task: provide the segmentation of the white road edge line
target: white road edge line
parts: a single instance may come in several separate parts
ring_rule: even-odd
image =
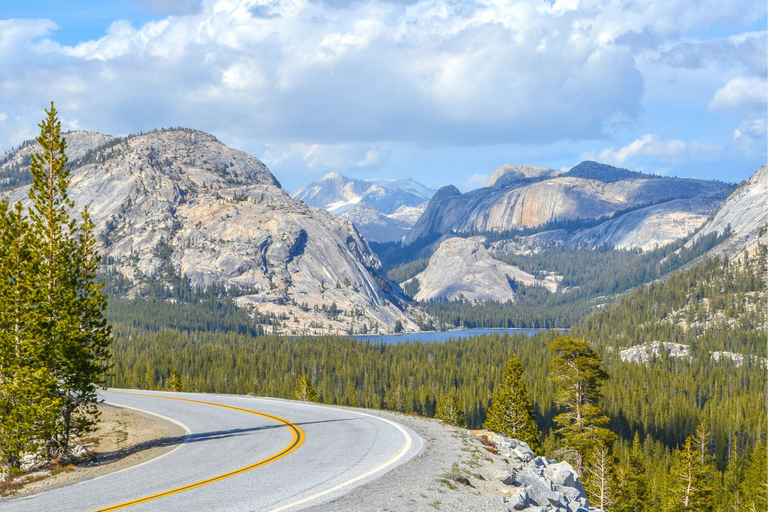
[[[130,470],[154,462],[171,454],[183,446],[184,441],[170,451],[141,463],[129,467],[92,478],[86,478],[70,485],[75,486],[107,477]],[[192,431],[184,424],[174,419],[155,413],[138,408],[119,404],[110,403],[105,399],[104,403],[114,407],[129,409],[141,412],[157,417],[175,424],[184,430],[187,435],[191,435]],[[8,500],[8,502],[23,501],[37,497],[38,493],[37,492],[15,499]]]
[[[391,425],[398,429],[405,438],[406,441],[399,451],[388,460],[376,467],[347,481],[341,483],[333,487],[303,498],[296,501],[270,510],[270,512],[281,512],[302,505],[338,491],[385,469],[394,464],[407,454],[413,445],[412,438],[402,426],[395,422],[388,419],[369,414],[343,409],[336,409],[349,413],[367,417],[382,421]],[[322,406],[314,406],[320,408],[326,408]],[[311,406],[313,404],[305,404]]]
[[[162,419],[177,425],[185,431],[185,437],[192,434],[192,431],[186,425],[175,419],[159,414],[134,407],[118,404],[111,403],[105,399],[105,402],[111,406],[139,411]],[[166,453],[136,465],[132,466],[87,480],[81,482],[97,480],[109,476],[113,475],[136,468],[154,462],[171,454],[182,447],[186,443],[183,441],[173,449]]]

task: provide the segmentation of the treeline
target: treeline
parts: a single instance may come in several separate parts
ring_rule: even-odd
[[[608,419],[607,428],[618,437],[610,451],[616,486],[641,485],[645,510],[676,510],[671,501],[679,489],[682,460],[693,453],[698,429],[705,446],[697,448],[709,502],[702,510],[747,510],[766,490],[758,483],[766,439],[765,368],[760,360],[748,356],[765,356],[765,289],[761,275],[766,263],[766,248],[761,247],[756,255],[736,262],[713,258],[656,283],[634,290],[607,309],[594,313],[572,329],[573,337],[591,340],[609,377],[602,382],[600,404]],[[462,418],[469,427],[480,427],[486,421],[493,394],[504,380],[504,365],[513,355],[519,358],[545,452],[550,454],[561,448],[562,439],[556,435],[554,418],[564,412],[557,405],[557,384],[552,381],[552,357],[546,347],[559,335],[551,331],[533,336],[496,334],[431,344],[414,342],[392,345],[364,342],[338,336],[288,338],[239,334],[237,329],[202,330],[160,329],[154,332],[122,323],[115,324],[114,366],[108,385],[151,389],[170,388],[173,368],[178,368],[181,388],[187,391],[238,393],[293,398],[299,380],[306,375],[323,403],[380,408],[434,417],[439,404],[453,418]],[[654,340],[691,344],[691,359],[660,357],[646,365],[622,361],[617,354],[622,348]],[[747,356],[741,366],[726,360],[714,361],[709,352],[724,349]],[[631,483],[630,472],[643,478]],[[607,510],[644,510],[621,508],[618,504]]]

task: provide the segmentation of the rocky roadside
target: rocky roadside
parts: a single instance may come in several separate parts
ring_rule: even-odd
[[[310,508],[311,512],[415,512],[435,510],[443,511],[502,512],[514,511],[541,512],[551,510],[566,512],[592,512],[576,473],[569,464],[535,456],[526,444],[494,433],[454,428],[437,420],[379,411],[365,412],[396,421],[417,433],[426,442],[422,453],[378,479],[357,488],[335,501]]]
[[[163,419],[143,412],[100,404],[101,420],[96,431],[89,437],[81,440],[75,451],[83,462],[31,470],[22,476],[0,482],[0,498],[16,497],[42,491],[83,480],[90,479],[138,465],[160,456],[172,450],[181,443],[186,432],[179,426]],[[31,465],[35,462],[28,459],[27,464]]]

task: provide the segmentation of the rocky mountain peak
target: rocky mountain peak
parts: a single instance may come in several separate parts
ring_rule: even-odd
[[[499,166],[485,185],[486,188],[498,187],[502,187],[510,185],[514,183],[523,183],[527,180],[534,179],[543,179],[556,176],[562,173],[562,171],[547,168],[528,165],[507,165]]]
[[[89,204],[101,250],[114,270],[133,283],[133,295],[140,294],[140,283],[162,278],[170,271],[186,275],[194,286],[224,285],[238,295],[238,304],[264,312],[288,317],[285,333],[365,331],[390,331],[399,319],[408,330],[416,327],[405,315],[398,288],[379,273],[380,262],[350,222],[290,198],[260,159],[228,147],[209,134],[193,130],[171,129],[101,140],[92,133],[85,138],[93,142],[74,145],[82,150],[72,161],[70,196],[79,209]],[[26,199],[28,186],[7,187],[3,196],[13,201]],[[0,157],[0,162],[12,161],[17,151]],[[328,310],[335,302],[337,311]],[[73,139],[86,137],[76,133]]]
[[[655,177],[638,172],[593,161],[584,161],[574,167],[564,174],[565,176],[595,180],[606,183],[611,183],[624,180],[641,179],[647,179]]]

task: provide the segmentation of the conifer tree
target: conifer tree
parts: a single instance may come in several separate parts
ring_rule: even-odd
[[[671,480],[665,505],[665,512],[704,512],[712,510],[712,470],[710,457],[704,448],[709,434],[701,424],[695,433],[687,438],[683,446],[677,453],[670,471]]]
[[[172,368],[169,378],[166,383],[167,388],[175,392],[179,392],[183,391],[181,380],[178,370],[176,368]]]
[[[36,281],[37,259],[36,244],[20,202],[16,203],[11,211],[3,200],[0,204],[0,464],[11,470],[17,469],[23,453],[36,453],[44,440],[54,436],[59,427],[56,422],[61,404],[56,395],[56,383],[46,367],[42,366],[43,346],[37,327],[39,319],[36,314],[35,305],[39,299],[39,288]]]
[[[609,376],[600,368],[601,360],[599,354],[591,348],[588,341],[567,336],[561,336],[551,342],[548,348],[553,354],[553,370],[550,378],[560,385],[557,402],[565,411],[553,419],[558,426],[555,432],[562,438],[565,449],[564,455],[573,461],[579,474],[583,474],[585,459],[589,456],[592,449],[602,444],[609,447],[618,437],[604,426],[609,423],[609,418],[598,405],[601,383]]]
[[[31,155],[30,170],[34,179],[29,194],[31,204],[29,216],[40,253],[39,282],[42,298],[39,304],[41,337],[44,343],[44,363],[57,383],[57,391],[62,404],[59,416],[61,428],[48,442],[49,456],[65,456],[68,452],[71,437],[89,431],[97,418],[96,399],[96,386],[102,382],[109,356],[108,347],[111,341],[110,328],[102,316],[106,306],[106,299],[101,291],[102,285],[95,283],[97,269],[100,258],[95,249],[94,226],[86,209],[82,212],[83,222],[79,227],[70,214],[75,204],[67,197],[70,180],[65,152],[66,142],[61,135],[61,125],[52,102],[45,119],[40,123],[40,136],[36,139],[43,151]]]
[[[458,399],[454,393],[449,393],[441,398],[436,407],[435,415],[434,417],[443,421],[448,424],[462,428],[466,426],[465,421],[465,416],[464,412],[460,406]]]
[[[760,440],[756,443],[750,458],[750,463],[744,474],[741,493],[745,498],[745,505],[743,510],[752,512],[756,512],[768,510],[768,454],[766,448],[766,444],[764,440]]]
[[[523,365],[517,356],[512,356],[507,363],[505,370],[503,381],[494,392],[484,425],[485,429],[515,438],[528,444],[535,453],[541,449],[541,434],[536,423],[533,406],[530,400],[526,384],[522,379]]]
[[[315,388],[307,375],[303,374],[299,381],[298,386],[295,388],[294,393],[295,399],[298,400],[308,402],[316,402],[318,397],[317,392]]]
[[[735,436],[728,451],[730,452],[726,469],[723,475],[723,486],[724,496],[720,507],[725,511],[737,512],[745,509],[742,485],[747,467],[747,462],[739,446],[738,439]]]
[[[597,505],[599,509],[606,510],[615,503],[614,497],[615,483],[615,461],[611,451],[610,447],[601,441],[597,446],[590,450],[588,459],[586,460],[584,477],[583,482],[586,493],[591,502]]]
[[[642,443],[640,441],[639,434],[636,430],[627,466],[623,465],[617,468],[616,475],[617,484],[616,493],[615,504],[613,508],[614,512],[644,512],[646,508],[647,482]]]

